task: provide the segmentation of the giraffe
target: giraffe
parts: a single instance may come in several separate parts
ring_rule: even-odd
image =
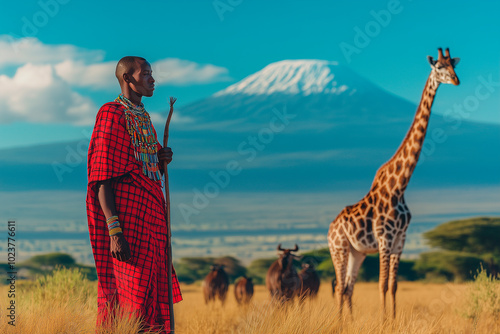
[[[390,291],[393,319],[396,314],[396,306],[397,274],[400,258],[411,216],[409,209],[405,202],[404,193],[406,189],[419,158],[426,132],[433,102],[437,89],[440,83],[459,85],[459,80],[455,73],[454,68],[459,62],[460,58],[450,58],[448,48],[445,55],[440,47],[438,51],[439,57],[435,61],[432,56],[427,57],[431,67],[431,72],[426,83],[421,99],[412,124],[396,153],[384,164],[377,171],[371,187],[367,195],[355,204],[344,208],[330,225],[328,236],[328,243],[335,270],[337,283],[335,290],[340,315],[345,298],[352,318],[352,304],[351,300],[354,286],[358,272],[367,254],[379,252],[380,258],[379,289],[382,318],[385,318],[386,292]]]

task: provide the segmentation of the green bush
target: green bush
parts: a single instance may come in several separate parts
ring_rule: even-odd
[[[404,281],[414,281],[422,279],[426,276],[415,269],[416,261],[414,260],[400,260],[398,272],[398,279]]]
[[[497,241],[500,234],[500,218],[479,217],[475,218],[453,221],[442,224],[430,231],[424,233],[424,236],[432,247],[437,247],[446,250],[463,252],[468,253],[483,254],[487,253],[500,254],[500,243]]]
[[[370,254],[365,258],[358,274],[357,281],[371,282],[378,281],[379,275],[379,254]],[[415,261],[411,260],[400,260],[400,263],[398,271],[398,280],[415,281],[424,277],[414,269]],[[329,281],[336,276],[332,260],[328,251],[328,257],[324,257],[322,261],[317,265],[316,269],[322,280]]]
[[[322,261],[316,268],[316,269],[321,280],[331,280],[334,276],[335,278],[335,272],[333,264],[331,258],[327,258]]]
[[[434,252],[422,254],[417,264],[418,269],[420,273],[425,273],[426,278],[434,280],[456,280],[461,281],[473,279],[473,275],[482,263],[488,273],[497,276],[500,270],[500,244],[497,239],[500,234],[500,218],[486,217],[473,218],[453,221],[442,224],[423,234],[430,246],[442,249],[442,252]]]
[[[500,281],[490,275],[481,267],[477,272],[473,282],[468,283],[467,290],[467,301],[464,310],[464,315],[468,318],[476,320],[482,315],[489,317],[493,317],[497,323],[500,319]]]
[[[246,274],[246,269],[241,264],[239,260],[233,257],[226,256],[217,258],[211,257],[197,257],[181,258],[175,265],[176,274],[180,282],[188,283],[189,284],[204,279],[206,275],[210,272],[211,265],[218,264],[223,264],[225,271],[228,275],[230,283],[233,283],[235,279]]]
[[[482,261],[483,261],[481,257],[474,254],[452,251],[439,251],[435,252],[430,252],[421,254],[415,265],[416,270],[430,280],[464,281],[474,279],[474,274],[481,265]]]
[[[54,267],[58,265],[69,267],[74,266],[76,263],[75,259],[71,256],[67,254],[63,253],[50,253],[34,256],[25,263],[25,264],[33,266],[40,267],[45,266]]]
[[[248,277],[252,277],[254,285],[255,284],[265,284],[265,280],[267,272],[272,263],[277,259],[275,258],[266,258],[264,259],[257,259],[251,262],[247,269],[247,275]]]
[[[82,300],[87,300],[96,294],[96,284],[89,281],[81,271],[80,268],[67,268],[56,266],[56,269],[47,274],[39,276],[36,280],[26,283],[23,287],[23,293],[31,294],[31,299],[37,302],[48,301],[59,301],[75,299],[78,297]]]
[[[49,253],[34,256],[26,261],[19,263],[16,267],[18,271],[22,269],[28,270],[23,273],[22,279],[34,279],[39,276],[49,275],[57,268],[77,268],[82,275],[87,279],[92,281],[97,280],[97,274],[95,266],[89,266],[77,264],[74,258],[70,255],[62,253]],[[9,265],[1,262],[0,267],[0,273],[9,271]],[[1,284],[6,284],[2,280]]]

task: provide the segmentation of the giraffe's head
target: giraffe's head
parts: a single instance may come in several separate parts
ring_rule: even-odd
[[[438,59],[434,61],[433,57],[429,56],[427,57],[430,64],[432,68],[432,72],[436,78],[438,82],[456,85],[459,85],[460,82],[454,70],[455,66],[460,62],[460,58],[451,58],[448,47],[444,56],[442,48],[438,48]]]

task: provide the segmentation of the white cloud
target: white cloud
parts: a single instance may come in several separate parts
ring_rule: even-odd
[[[179,85],[202,84],[229,80],[228,69],[209,64],[201,65],[191,61],[174,58],[167,58],[152,63],[153,73],[157,86],[166,85]],[[83,61],[67,60],[55,65],[56,73],[63,79],[72,85],[78,87],[88,87],[94,89],[116,89],[118,83],[114,74],[117,61],[113,61],[87,64]]]
[[[0,123],[19,121],[43,123],[59,123],[92,124],[98,109],[90,97],[84,96],[74,90],[80,88],[89,88],[93,90],[116,90],[119,86],[114,74],[117,61],[103,61],[105,53],[101,50],[89,50],[70,45],[47,45],[34,38],[23,38],[17,39],[7,35],[0,35],[0,113]],[[152,64],[157,85],[180,85],[201,84],[229,80],[227,68],[207,64],[199,64],[191,61],[174,58],[165,58]],[[7,67],[18,67],[13,77],[1,74],[1,69]],[[193,120],[173,115],[178,123],[188,123]]]
[[[195,121],[192,117],[186,116],[182,116],[177,113],[176,114],[175,110],[172,116],[170,125],[171,124],[182,124],[191,123]],[[164,128],[167,117],[155,112],[151,112],[150,117],[155,126],[156,129],[160,124],[162,129]]]
[[[202,84],[214,82],[227,81],[232,79],[228,75],[228,69],[210,64],[206,64],[202,65],[191,61],[174,58],[166,58],[152,63],[153,73],[157,84],[181,85],[198,84]]]
[[[11,65],[21,65],[26,63],[43,64],[55,64],[69,59],[74,60],[84,60],[88,62],[100,62],[104,57],[104,51],[100,50],[89,50],[77,47],[73,45],[48,45],[41,43],[37,38],[26,38],[16,39],[8,35],[0,35],[0,50],[3,50],[0,54],[0,68]]]
[[[12,78],[0,74],[0,122],[5,123],[16,121],[22,121],[38,123],[62,123],[67,122],[77,124],[91,124],[97,109],[92,100],[73,91],[67,82],[56,75],[51,65],[36,65],[29,63],[18,69]]]
[[[118,85],[118,82],[114,74],[116,65],[115,61],[106,62],[91,64],[86,64],[81,61],[66,60],[54,66],[57,74],[59,76],[73,86],[82,87],[88,87],[96,89],[107,88],[112,88],[116,89]]]

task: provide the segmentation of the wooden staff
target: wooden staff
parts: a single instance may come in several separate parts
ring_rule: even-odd
[[[171,235],[171,228],[170,205],[169,184],[167,166],[167,162],[164,162],[164,173],[165,191],[166,211],[167,233],[167,247],[168,285],[169,309],[170,329],[170,333],[174,333],[175,331],[174,312],[173,308],[172,281],[172,258]],[[166,121],[164,132],[163,143],[163,148],[167,147],[169,134],[169,126],[173,112],[173,106],[176,101],[176,97],[170,97],[170,108],[168,117]]]

